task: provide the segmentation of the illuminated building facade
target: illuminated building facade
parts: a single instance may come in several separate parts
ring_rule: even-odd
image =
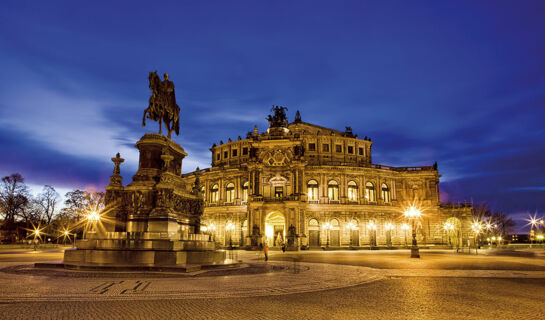
[[[416,205],[422,212],[417,231],[418,243],[424,245],[461,245],[471,234],[471,212],[469,206],[446,207],[440,203],[437,165],[420,167],[392,167],[372,163],[372,140],[366,137],[360,139],[348,126],[344,132],[303,122],[298,111],[293,122],[288,123],[283,107],[275,107],[273,115],[269,116],[269,129],[260,133],[256,127],[246,137],[212,146],[212,167],[183,175],[187,185],[194,185],[197,178],[205,204],[202,221],[203,229],[212,234],[221,246],[254,247],[265,241],[271,246],[287,245],[288,249],[327,247],[376,247],[403,246],[411,241],[411,231],[402,213],[409,205]],[[444,227],[447,222],[454,227],[448,229]]]

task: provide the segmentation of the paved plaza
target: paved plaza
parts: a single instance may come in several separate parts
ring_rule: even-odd
[[[234,251],[233,256],[245,262],[241,268],[184,274],[174,273],[105,273],[34,269],[31,263],[62,260],[62,249],[44,249],[37,252],[30,250],[0,250],[0,319],[116,319],[120,318],[135,319],[220,319],[331,319],[541,319],[545,317],[545,308],[541,297],[545,289],[545,260],[539,253],[535,257],[492,255],[484,249],[478,255],[458,254],[446,250],[422,251],[422,259],[408,259],[409,251],[311,251],[291,253],[271,252],[269,261],[265,262],[258,252]]]

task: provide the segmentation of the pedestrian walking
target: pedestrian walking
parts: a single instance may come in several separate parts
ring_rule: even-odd
[[[265,258],[265,261],[268,261],[268,253],[269,249],[267,244],[264,244],[263,249],[264,254]]]

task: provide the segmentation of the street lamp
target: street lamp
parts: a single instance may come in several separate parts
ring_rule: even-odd
[[[326,231],[327,240],[326,243],[326,247],[329,247],[330,239],[330,231],[332,228],[331,224],[328,222],[326,222],[325,224],[324,222],[323,229],[327,230]]]
[[[215,242],[215,234],[216,226],[212,223],[211,223],[208,229],[210,230],[212,237],[212,241]]]
[[[350,233],[350,247],[354,246],[353,245],[353,230],[356,230],[357,228],[356,223],[355,225],[352,221],[347,224],[347,227]]]
[[[410,228],[410,227],[407,223],[403,223],[401,227],[401,228],[404,232],[405,244],[406,247],[407,245],[407,232]]]
[[[444,225],[443,227],[446,232],[448,236],[448,242],[449,246],[452,246],[451,235],[451,233],[454,229],[454,225],[451,223],[447,221]]]
[[[389,247],[392,245],[391,235],[391,231],[394,229],[394,225],[392,223],[388,222],[385,226],[386,234],[387,238],[386,240]]]
[[[475,235],[474,241],[475,239],[475,244],[476,254],[478,254],[478,237],[480,232],[482,228],[482,224],[476,221],[472,224],[472,229]]]
[[[377,245],[376,242],[376,232],[377,228],[376,224],[372,221],[371,220],[367,226],[367,227],[370,231],[372,236],[371,238],[370,245],[371,247],[375,247]]]
[[[225,229],[229,232],[229,245],[232,250],[232,230],[234,229],[234,225],[230,222],[226,225]]]
[[[417,244],[416,236],[416,232],[415,221],[420,218],[422,212],[413,206],[410,206],[409,208],[404,211],[404,216],[412,222],[412,239],[411,254],[411,258],[420,258],[419,252],[419,248]]]

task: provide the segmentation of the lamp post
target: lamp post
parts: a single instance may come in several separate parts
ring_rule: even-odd
[[[209,229],[212,237],[212,241],[215,242],[215,234],[216,226],[212,223],[211,223],[208,229]]]
[[[355,225],[352,221],[347,224],[347,227],[350,233],[350,248],[352,248],[353,244],[353,236],[352,234],[354,229],[355,231],[356,227]]]
[[[326,243],[326,247],[329,247],[330,239],[330,231],[332,227],[330,223],[329,222],[325,222],[327,223],[324,223],[323,227],[326,231],[326,235],[327,239]]]
[[[530,228],[531,226],[530,233],[530,247],[531,249],[534,238],[535,233],[534,229],[535,225],[539,222],[538,221],[535,217],[530,219]]]
[[[454,229],[454,225],[451,223],[447,221],[445,223],[443,227],[446,233],[447,233],[448,239],[448,245],[452,247],[451,234],[451,233]]]
[[[232,231],[234,228],[234,226],[230,221],[226,226],[225,228],[227,233],[228,230],[229,234],[229,246],[231,250],[232,248]]]
[[[96,226],[98,222],[99,222],[101,218],[100,214],[96,211],[91,211],[86,214],[87,223],[92,225],[93,231],[95,234],[96,232]],[[85,236],[88,232],[84,234],[84,238]]]
[[[407,232],[410,228],[410,227],[407,223],[403,223],[401,227],[401,228],[404,232],[405,246],[407,246],[408,245],[407,240]]]
[[[371,235],[370,247],[374,247],[377,245],[376,242],[376,231],[377,227],[375,223],[372,221],[370,221],[367,227],[369,229],[372,236]]]
[[[412,239],[411,254],[411,258],[420,258],[419,252],[419,248],[417,244],[416,236],[416,232],[415,221],[420,218],[422,212],[413,206],[410,206],[409,208],[404,211],[404,216],[409,219],[412,223]]]
[[[472,225],[472,229],[475,235],[474,239],[475,241],[475,246],[476,254],[478,254],[478,237],[480,232],[482,228],[482,227],[481,223],[477,222],[474,222]]]
[[[387,246],[390,247],[392,246],[391,232],[394,228],[393,224],[389,222],[385,225],[386,233],[386,238]]]

